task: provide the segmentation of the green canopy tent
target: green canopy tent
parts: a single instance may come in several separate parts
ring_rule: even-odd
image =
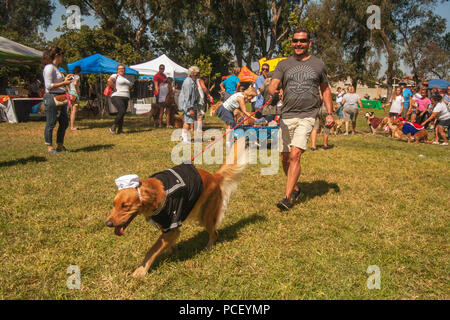
[[[0,36],[0,65],[5,65],[28,64],[36,64],[40,63],[43,54],[41,51],[31,48],[8,39]]]
[[[377,100],[361,100],[361,102],[363,106],[363,108],[378,109],[384,109],[381,106],[381,101]]]

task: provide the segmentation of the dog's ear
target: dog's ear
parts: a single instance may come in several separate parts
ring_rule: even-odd
[[[154,211],[164,199],[165,194],[164,192],[164,188],[162,184],[159,180],[150,178],[142,181],[140,189],[141,191],[141,201],[146,205],[152,207]]]

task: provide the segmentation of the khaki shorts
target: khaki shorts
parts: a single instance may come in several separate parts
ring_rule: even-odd
[[[344,107],[343,110],[343,116],[344,120],[348,122],[351,121],[356,121],[358,114],[358,107]]]
[[[303,150],[307,150],[307,143],[310,135],[315,123],[315,118],[306,118],[302,119],[296,118],[290,119],[281,119],[280,127],[281,131],[280,140],[281,152],[290,152],[291,145]]]

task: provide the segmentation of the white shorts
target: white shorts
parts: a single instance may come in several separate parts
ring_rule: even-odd
[[[280,140],[281,152],[290,152],[291,145],[292,146],[305,150],[307,149],[307,143],[312,130],[313,130],[315,122],[315,118],[306,118],[302,119],[298,118],[293,118],[291,119],[281,119],[280,127],[281,131]]]

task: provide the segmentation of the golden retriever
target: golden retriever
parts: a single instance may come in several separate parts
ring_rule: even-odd
[[[246,119],[246,115],[242,113],[242,111],[238,109],[235,109],[234,112],[234,120],[236,123],[237,124],[241,122],[245,117]],[[242,124],[242,125],[247,126],[254,126],[255,120],[253,117],[248,117]]]
[[[408,141],[408,143],[410,143],[414,140],[417,145],[419,142],[430,143],[432,142],[428,140],[428,133],[426,129],[424,127],[424,129],[417,131],[412,137],[411,133],[406,134]],[[402,130],[403,128],[404,122],[398,119],[395,119],[390,127],[393,132],[393,137],[395,138],[402,139],[404,135]]]
[[[342,117],[342,119],[335,120],[333,125],[330,128],[330,134],[334,134],[335,136],[341,131],[341,127],[345,125],[345,121]]]
[[[212,116],[216,115],[217,108],[218,109],[223,103],[222,101],[218,101],[217,103],[211,105],[210,108],[210,116]]]
[[[157,174],[150,178],[138,182],[135,187],[128,188],[128,186],[118,191],[114,199],[114,205],[106,221],[106,226],[115,228],[115,235],[123,235],[124,230],[136,216],[141,215],[148,219],[163,232],[154,245],[150,248],[141,264],[134,272],[132,276],[136,278],[144,278],[152,264],[159,255],[173,246],[180,234],[179,226],[184,220],[188,221],[197,220],[201,226],[205,227],[209,235],[209,240],[206,248],[210,249],[215,243],[218,237],[217,228],[223,217],[232,192],[236,189],[240,177],[246,166],[247,160],[247,150],[245,150],[245,140],[241,138],[234,145],[226,162],[214,175],[202,169],[197,169],[191,164],[180,165]],[[187,170],[196,177],[190,180],[181,178],[183,170]],[[166,182],[170,180],[160,178],[169,175],[173,180],[175,176],[177,183],[174,187]],[[198,188],[197,193],[198,197],[191,197],[190,188]],[[185,214],[180,216],[172,210],[174,206]],[[161,220],[165,219],[170,222],[170,226]],[[179,219],[174,223],[174,218]]]

